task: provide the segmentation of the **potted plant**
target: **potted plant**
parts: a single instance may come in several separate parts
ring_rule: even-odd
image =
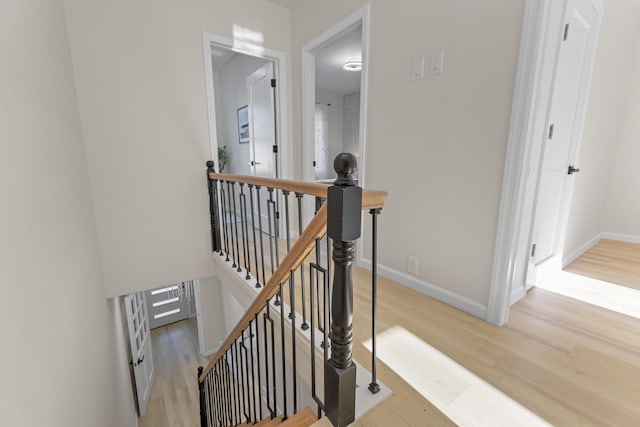
[[[218,152],[219,172],[221,173],[224,171],[225,167],[228,162],[229,158],[229,154],[227,150],[227,146],[225,145],[223,146],[219,146],[218,148]]]

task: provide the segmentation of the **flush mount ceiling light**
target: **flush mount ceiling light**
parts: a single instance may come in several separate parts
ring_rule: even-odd
[[[344,70],[349,71],[360,71],[362,68],[362,62],[360,58],[356,57],[349,57],[345,62],[342,67]]]

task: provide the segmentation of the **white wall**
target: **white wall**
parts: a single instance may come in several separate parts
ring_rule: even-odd
[[[217,277],[199,279],[200,293],[200,309],[201,323],[199,324],[202,328],[201,333],[204,339],[204,347],[199,350],[206,355],[214,354],[226,338],[228,334],[225,328],[224,317],[224,311],[225,307],[222,296],[220,283]]]
[[[365,187],[389,190],[390,197],[380,219],[380,263],[395,270],[405,273],[409,254],[420,259],[419,280],[433,284],[482,306],[487,306],[506,148],[522,22],[524,0],[488,0],[480,2],[457,0],[404,0],[400,1],[372,0],[368,101],[367,105],[366,178]],[[342,0],[324,1],[300,0],[292,10],[292,49],[294,65],[294,140],[300,140],[300,47],[346,15],[364,4],[363,0]],[[410,81],[411,60],[441,48],[445,48],[444,74],[415,82]],[[302,158],[299,148],[295,158]]]
[[[65,0],[74,69],[87,155],[107,295],[114,296],[186,280],[212,276],[213,270],[211,260],[207,192],[204,176],[205,163],[210,157],[202,39],[202,30],[237,39],[238,43],[250,39],[269,48],[288,53],[290,49],[290,31],[289,10],[262,0],[190,0],[175,2],[112,0]]]
[[[3,347],[0,369],[0,426],[78,426],[127,427],[136,425],[136,417],[116,302],[105,298],[78,107],[74,85],[70,51],[62,2],[57,0],[22,0],[0,3],[0,194],[2,217],[0,228],[0,279],[3,302],[0,318]]]
[[[640,201],[637,196],[640,189],[640,176],[635,161],[638,157],[637,121],[640,98],[637,62],[638,30],[637,22],[640,17],[640,4],[635,0],[604,0],[604,10],[600,41],[596,57],[591,95],[589,100],[581,149],[577,165],[582,171],[577,175],[565,242],[564,255],[570,254],[602,232],[613,232],[640,235]]]
[[[357,92],[344,96],[344,137],[344,151],[353,154],[359,161],[360,133],[360,118],[361,110],[360,105],[361,93]]]
[[[250,175],[250,143],[239,144],[237,112],[238,108],[248,105],[247,78],[269,61],[241,54],[237,54],[218,71],[218,86],[214,89],[218,92],[216,102],[216,110],[218,137],[218,146],[226,145],[229,153],[229,160],[224,172],[245,175]]]
[[[635,52],[631,49],[628,54],[633,62],[628,69],[631,77],[626,88],[628,97],[625,105],[626,109],[620,130],[620,137],[619,148],[613,166],[608,199],[606,204],[605,221],[605,231],[622,234],[640,239],[640,168],[638,164],[640,160],[640,124],[638,120],[640,116],[640,36],[637,25],[635,25],[636,34],[633,39],[635,46]],[[635,16],[637,23],[640,18],[639,12]]]

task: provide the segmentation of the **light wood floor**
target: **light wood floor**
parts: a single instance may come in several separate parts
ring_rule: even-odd
[[[640,245],[636,244],[610,240],[601,240],[582,256],[568,266],[565,270],[572,273],[581,275],[640,290]]]
[[[640,321],[540,289],[532,289],[527,297],[513,306],[508,324],[499,328],[389,280],[379,278],[379,332],[395,326],[402,327],[449,357],[550,423],[559,426],[640,426]],[[199,361],[194,346],[198,339],[184,340],[178,336],[192,334],[195,328],[189,331],[167,339],[161,337],[161,330],[154,331],[154,358],[163,357],[161,347],[166,346],[171,354],[164,360],[157,363],[157,378],[147,416],[139,422],[141,426],[197,426],[197,390],[194,373]],[[381,380],[392,388],[394,395],[356,422],[357,426],[445,426],[454,424],[416,391],[390,367],[378,362],[378,373]],[[370,368],[370,352],[362,345],[370,336],[370,278],[368,272],[357,269],[355,276],[354,356],[365,367]]]
[[[154,329],[151,334],[153,349],[153,356],[156,375],[152,389],[146,415],[139,418],[139,427],[192,427],[199,426],[199,400],[197,381],[197,367],[206,365],[207,359],[199,357],[197,329],[195,319],[189,319]]]

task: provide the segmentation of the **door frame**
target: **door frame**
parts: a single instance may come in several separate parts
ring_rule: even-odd
[[[217,150],[218,146],[213,68],[211,60],[211,46],[214,45],[242,54],[259,58],[273,62],[274,66],[274,77],[277,81],[276,92],[276,145],[278,145],[278,159],[276,173],[279,178],[292,178],[291,164],[292,160],[292,151],[289,140],[288,121],[288,97],[287,90],[288,84],[286,72],[287,68],[286,55],[282,52],[266,48],[261,45],[243,40],[235,39],[205,31],[203,31],[203,51],[209,132],[210,158],[217,165]]]
[[[361,71],[360,90],[360,120],[359,127],[360,137],[359,146],[358,185],[364,187],[366,182],[365,167],[367,113],[369,54],[370,32],[370,5],[366,4],[345,17],[302,46],[301,53],[301,82],[302,88],[301,95],[302,117],[302,180],[313,182],[315,178],[314,171],[311,166],[314,159],[315,149],[315,55],[319,49],[357,25],[362,24],[362,53],[361,58],[363,66]],[[357,260],[361,259],[361,245],[357,245]],[[307,221],[313,212],[305,212],[305,217]],[[305,205],[305,210],[312,209]]]
[[[506,155],[489,297],[486,321],[500,326],[507,322],[510,305],[525,295],[526,284],[538,184],[541,171],[541,158],[547,119],[559,53],[559,42],[563,28],[562,22],[566,13],[567,2],[563,2],[561,7],[554,9],[552,0],[526,0],[511,119]],[[586,81],[591,82],[594,73],[591,68]],[[591,0],[596,2],[603,9],[600,0]]]

